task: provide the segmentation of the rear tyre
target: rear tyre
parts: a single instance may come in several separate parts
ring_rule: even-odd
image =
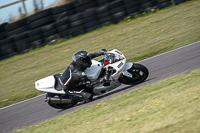
[[[72,107],[78,103],[78,102],[75,101],[71,103],[59,103],[61,104],[57,103],[51,103],[48,101],[49,106],[50,106],[57,109],[67,109],[71,107]],[[60,94],[48,93],[47,92],[46,97],[61,97],[64,96]]]
[[[148,69],[144,66],[140,64],[134,63],[132,67],[128,70],[127,70],[132,76],[132,78],[128,77],[124,75],[121,75],[119,79],[120,82],[124,84],[131,85],[135,85],[141,83],[146,80],[149,74],[149,73]]]

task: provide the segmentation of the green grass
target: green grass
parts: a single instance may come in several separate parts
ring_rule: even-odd
[[[200,1],[196,0],[158,11],[155,13],[145,14],[142,16],[135,18],[130,21],[128,19],[116,25],[112,25],[104,27],[92,32],[67,40],[63,40],[53,45],[48,45],[42,48],[37,49],[22,55],[18,55],[2,61],[0,61],[0,108],[32,97],[43,93],[38,91],[34,88],[34,82],[37,80],[50,75],[63,72],[72,60],[71,57],[74,53],[80,50],[86,50],[89,52],[96,52],[103,48],[109,49],[110,48],[115,48],[120,50],[127,57],[128,61],[134,62],[140,60],[189,44],[200,40]]]
[[[200,133],[200,83],[199,85],[200,78],[200,69],[195,71],[183,74],[179,76],[175,77],[144,87],[140,88],[107,101],[103,101],[95,105],[83,108],[75,112],[57,118],[40,124],[31,126],[26,129],[20,129],[16,132],[29,133],[46,133],[44,132],[53,133],[97,133],[148,133],[187,133],[185,132],[193,133]]]

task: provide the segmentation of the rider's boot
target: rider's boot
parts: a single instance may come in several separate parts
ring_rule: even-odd
[[[88,102],[92,101],[93,98],[93,94],[91,92],[84,90],[81,92],[82,97],[84,102]]]

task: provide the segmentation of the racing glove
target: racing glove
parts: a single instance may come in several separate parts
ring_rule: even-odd
[[[107,53],[107,50],[106,49],[102,49],[101,48],[100,53],[102,53],[103,56],[106,51]]]

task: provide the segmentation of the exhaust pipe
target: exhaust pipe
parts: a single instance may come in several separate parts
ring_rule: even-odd
[[[47,97],[47,99],[45,99],[45,102],[54,103],[58,104],[65,103],[72,103],[72,99],[67,99],[54,97]]]

